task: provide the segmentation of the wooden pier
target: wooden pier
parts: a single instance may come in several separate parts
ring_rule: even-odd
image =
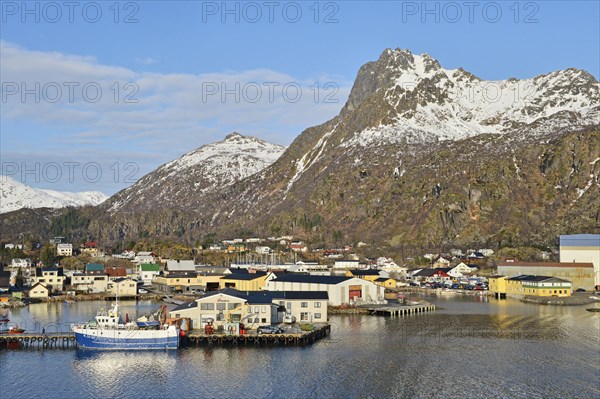
[[[194,346],[196,347],[209,345],[218,346],[239,346],[244,345],[269,346],[273,345],[292,346],[301,346],[313,344],[317,341],[330,335],[331,329],[331,325],[324,325],[322,326],[317,326],[311,331],[302,331],[297,333],[265,334],[260,335],[255,333],[249,334],[221,334],[217,333],[208,335],[201,330],[192,330],[182,339],[181,346]]]
[[[376,307],[365,307],[374,315],[379,315],[392,317],[429,312],[435,311],[435,305],[427,303],[428,304],[412,305],[407,305]]]
[[[15,346],[28,349],[60,349],[77,348],[77,342],[74,334],[70,333],[52,333],[48,334],[34,333],[24,333],[20,334],[0,334],[0,348]]]

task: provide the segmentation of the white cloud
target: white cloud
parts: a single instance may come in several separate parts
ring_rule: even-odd
[[[36,142],[43,130],[48,157],[56,158],[58,148],[69,148],[70,158],[91,150],[108,154],[116,147],[122,155],[124,149],[131,148],[140,156],[140,152],[147,151],[155,157],[157,166],[199,146],[220,139],[231,131],[272,138],[280,144],[288,144],[305,128],[325,121],[337,114],[347,99],[350,88],[349,82],[337,82],[323,75],[313,78],[300,79],[287,74],[267,69],[219,72],[200,74],[170,74],[142,72],[118,66],[104,65],[93,57],[31,50],[0,40],[2,94],[3,159],[7,153],[23,153],[22,148],[11,147],[14,142]],[[325,103],[325,96],[332,94],[334,89],[323,87],[330,81],[338,91],[333,97],[338,103]],[[32,124],[38,127],[35,132],[23,128]],[[139,59],[148,65],[153,59]],[[24,94],[24,89],[35,92]]]

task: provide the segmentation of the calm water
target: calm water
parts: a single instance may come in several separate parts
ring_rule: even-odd
[[[373,316],[355,315],[331,316],[332,336],[312,346],[301,348],[196,348],[167,352],[103,352],[68,350],[0,350],[0,398],[264,398],[438,398],[600,398],[600,314],[585,311],[585,307],[552,307],[471,297],[427,297],[439,307],[435,313],[393,319]],[[61,303],[32,305],[8,313],[11,321],[20,321],[29,329],[48,326],[47,330],[68,328],[68,323],[90,319],[100,303],[79,303],[71,305]],[[157,305],[147,302],[139,302],[137,308],[139,314],[154,310]],[[124,302],[123,311],[133,317],[136,313],[136,302]]]

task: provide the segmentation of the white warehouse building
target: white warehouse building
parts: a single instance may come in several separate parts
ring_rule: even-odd
[[[560,263],[570,263],[577,262],[592,263],[594,267],[595,281],[596,288],[600,286],[600,234],[578,234],[574,235],[560,235]]]
[[[339,306],[344,304],[359,303],[386,303],[384,298],[385,288],[370,281],[354,277],[338,276],[325,276],[294,274],[271,274],[267,279],[267,284],[266,289],[270,291],[327,291],[329,299],[329,306]]]

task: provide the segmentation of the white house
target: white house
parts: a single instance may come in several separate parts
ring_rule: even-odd
[[[118,278],[108,282],[107,289],[113,294],[120,296],[135,296],[137,293],[137,282],[129,278]]]
[[[88,293],[99,293],[107,291],[108,280],[108,276],[105,274],[94,274],[74,273],[71,278],[71,284],[76,291]]]
[[[469,275],[473,271],[471,267],[462,262],[459,263],[459,264],[453,267],[450,267],[447,273],[450,277],[456,278],[460,278],[466,275]]]
[[[11,261],[11,268],[20,268],[18,267],[26,268],[31,266],[31,260],[28,258],[13,258]]]
[[[140,264],[145,263],[150,264],[155,262],[156,261],[156,257],[154,253],[152,252],[140,252],[135,255],[134,260],[136,263]]]
[[[165,270],[168,273],[188,273],[195,272],[195,265],[193,260],[167,260]]]
[[[359,261],[357,260],[336,260],[334,264],[333,268],[338,270],[351,269],[355,269],[359,268]]]
[[[57,256],[72,256],[73,252],[73,247],[71,243],[60,243],[62,244],[57,244],[56,251]]]
[[[267,290],[272,291],[326,291],[328,294],[330,306],[339,306],[343,304],[364,303],[386,303],[384,298],[385,288],[370,281],[354,277],[338,276],[322,276],[295,274],[277,274],[275,278],[267,281]]]
[[[255,252],[259,254],[270,254],[272,250],[270,247],[266,246],[258,246],[255,248]]]
[[[39,282],[37,283],[31,287],[28,293],[30,298],[48,298],[51,290],[47,286]]]

